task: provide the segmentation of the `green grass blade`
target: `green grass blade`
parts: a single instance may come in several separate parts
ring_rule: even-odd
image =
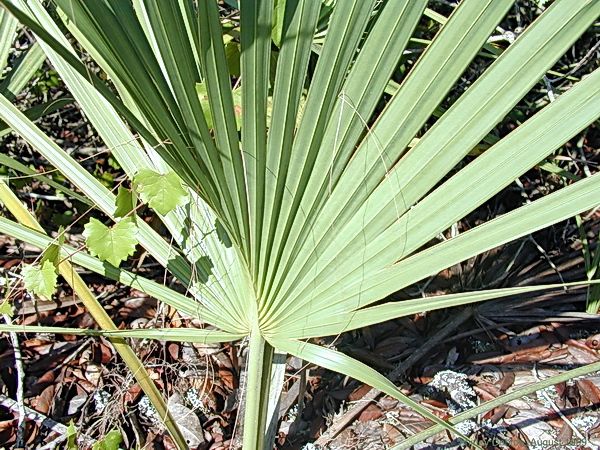
[[[76,265],[81,266],[91,271],[139,290],[171,306],[180,312],[214,325],[227,332],[234,334],[244,333],[244,328],[238,321],[231,321],[219,311],[212,311],[193,298],[187,297],[161,284],[145,278],[139,275],[120,269],[102,261],[78,249],[65,245],[62,248],[61,256],[70,260]],[[55,241],[45,235],[0,216],[0,232],[39,248],[44,249]]]
[[[2,73],[3,69],[7,66],[8,62],[9,53],[16,37],[18,22],[14,17],[4,10],[0,10],[0,73]]]
[[[160,328],[125,330],[121,329],[109,330],[97,330],[50,326],[46,326],[8,325],[0,324],[0,332],[41,333],[64,334],[71,335],[116,338],[150,339],[162,341],[200,343],[204,344],[232,342],[241,339],[243,335],[224,332],[217,330],[189,328]]]
[[[297,357],[333,371],[347,375],[382,391],[413,409],[422,416],[434,422],[445,429],[468,442],[476,448],[481,448],[468,438],[457,431],[448,423],[438,417],[421,405],[400,392],[393,383],[370,367],[337,351],[318,346],[311,343],[285,339],[271,339],[270,344]]]
[[[545,379],[541,381],[525,386],[514,391],[497,397],[495,399],[485,402],[474,408],[470,409],[451,418],[449,422],[453,424],[457,424],[463,421],[485,413],[499,406],[505,405],[512,401],[533,393],[545,388],[556,385],[575,378],[591,374],[600,370],[600,362],[585,365]],[[392,448],[392,450],[405,450],[435,434],[444,431],[443,427],[436,425],[415,435]]]
[[[30,120],[35,121],[46,115],[50,114],[72,103],[72,99],[68,98],[60,98],[55,100],[50,100],[47,102],[35,105],[24,111],[24,115]],[[12,129],[7,124],[0,120],[0,139],[12,132]],[[10,92],[8,89],[7,94],[10,98]]]
[[[40,174],[34,170],[11,157],[0,153],[0,165],[3,165],[17,171],[25,176],[33,179],[37,179],[61,192],[65,194],[71,199],[75,199],[89,206],[92,206],[92,202],[87,197],[83,196],[59,183],[44,175]]]
[[[0,82],[0,92],[12,100],[24,89],[27,84],[41,67],[46,59],[45,54],[38,43],[34,43],[20,59],[12,64],[12,69],[3,81]],[[2,38],[0,35],[0,42]]]

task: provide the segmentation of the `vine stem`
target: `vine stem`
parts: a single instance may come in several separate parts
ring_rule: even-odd
[[[142,389],[164,422],[166,428],[169,432],[178,449],[188,449],[186,440],[171,414],[160,392],[149,375],[142,362],[123,338],[108,338],[114,347],[133,374]],[[74,269],[69,260],[63,260],[59,265],[59,272],[79,297],[93,318],[103,330],[117,330],[116,326],[84,281]],[[21,224],[45,234],[45,231],[34,217],[10,189],[4,181],[0,179],[0,200],[17,220]]]

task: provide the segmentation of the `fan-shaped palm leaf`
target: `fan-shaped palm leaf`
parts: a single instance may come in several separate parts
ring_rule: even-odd
[[[305,341],[311,337],[332,335],[416,312],[506,296],[527,290],[498,290],[371,306],[389,294],[470,257],[598,205],[600,175],[593,176],[432,247],[423,249],[434,237],[486,201],[600,116],[600,71],[594,72],[469,164],[457,166],[600,15],[600,1],[556,0],[423,135],[419,133],[511,6],[511,0],[463,0],[422,55],[381,112],[377,107],[406,45],[425,8],[426,0],[357,0],[336,2],[318,59],[311,52],[322,3],[314,0],[287,0],[277,28],[279,49],[276,67],[270,53],[274,0],[241,1],[241,136],[238,127],[217,2],[213,0],[160,2],[141,0],[54,0],[66,27],[113,82],[109,88],[79,61],[65,36],[39,0],[0,0],[1,4],[38,35],[40,45],[97,131],[131,179],[142,169],[176,172],[190,189],[191,203],[160,216],[172,235],[176,249],[140,220],[139,243],[189,288],[189,297],[103,263],[84,253],[73,254],[73,262],[143,290],[220,330],[196,338],[222,340],[250,336],[244,447],[263,448],[269,373],[274,348],[354,377],[395,396],[438,423],[443,421],[399,392],[383,375],[343,354]],[[0,117],[56,167],[104,213],[115,220],[115,197],[5,99],[0,96]],[[48,238],[0,218],[0,231],[43,248]],[[190,332],[149,331],[148,337],[194,340]],[[196,95],[198,82],[206,88],[208,104]],[[317,59],[315,68],[307,77],[310,58]]]

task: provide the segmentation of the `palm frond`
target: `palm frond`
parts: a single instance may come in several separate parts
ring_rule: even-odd
[[[329,8],[314,0],[250,0],[240,3],[241,76],[235,79],[229,72],[218,3],[214,0],[159,2],[147,0],[55,0],[63,24],[112,82],[109,86],[84,64],[40,0],[0,0],[1,4],[40,39],[21,72],[28,74],[46,55],[95,129],[131,181],[140,171],[173,172],[189,187],[191,201],[165,214],[157,214],[171,235],[168,241],[138,219],[140,244],[190,290],[185,295],[100,261],[86,253],[64,247],[74,263],[144,291],[191,317],[198,317],[216,329],[124,331],[121,336],[218,342],[249,336],[248,392],[244,448],[255,449],[263,446],[273,347],[380,388],[448,430],[457,431],[397,390],[384,376],[343,354],[304,340],[334,334],[405,315],[532,292],[556,286],[534,286],[483,291],[372,305],[388,295],[466,259],[599,205],[600,174],[593,175],[436,245],[428,246],[433,238],[477,208],[600,117],[600,70],[595,71],[502,139],[491,139],[489,134],[600,15],[600,1],[557,0],[503,52],[486,41],[513,4],[512,0],[463,0],[447,20],[427,8],[427,0],[339,1]],[[115,196],[49,138],[5,96],[0,96],[0,118],[61,172],[94,207],[115,221]],[[424,12],[443,25],[399,85],[390,81]],[[447,110],[440,106],[481,50],[495,60]],[[0,231],[44,249],[50,238],[0,217]],[[0,65],[10,47],[1,36],[13,36],[18,22],[0,9]],[[464,159],[483,139],[490,148],[472,160]],[[237,119],[234,89],[241,89],[241,124]],[[207,102],[199,98],[197,88],[206,89]],[[278,49],[273,57],[273,35]]]

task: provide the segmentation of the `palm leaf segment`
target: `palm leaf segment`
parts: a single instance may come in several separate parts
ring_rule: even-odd
[[[241,2],[241,130],[239,134],[218,6],[214,0],[199,1],[197,11],[190,1],[55,0],[69,31],[110,77],[118,96],[85,68],[39,1],[1,0],[2,4],[39,35],[40,44],[107,145],[130,177],[144,169],[175,171],[190,188],[193,201],[161,217],[181,250],[175,251],[149,228],[140,227],[139,242],[188,287],[195,300],[172,294],[154,282],[133,280],[123,271],[110,271],[87,255],[75,255],[76,262],[125,282],[136,283],[189,315],[197,316],[223,331],[216,340],[258,335],[275,347],[358,378],[399,397],[398,391],[382,376],[342,354],[302,341],[308,338],[338,333],[417,312],[516,294],[510,289],[371,306],[385,296],[465,259],[598,205],[600,178],[597,174],[447,241],[421,251],[426,243],[490,198],[600,116],[600,71],[594,72],[458,172],[453,169],[518,102],[600,14],[600,1],[556,0],[422,136],[420,130],[479,51],[513,2],[509,0],[463,0],[377,117],[375,111],[409,39],[426,6],[426,0],[361,0],[337,2],[314,71],[306,78],[321,6],[317,0],[285,1],[278,59],[271,59],[273,0],[245,0]],[[0,99],[1,117],[56,166],[106,214],[114,216],[114,197],[44,136],[5,99]],[[2,220],[3,231],[44,246],[42,238]],[[209,102],[201,103],[196,88],[199,82],[205,86]]]

